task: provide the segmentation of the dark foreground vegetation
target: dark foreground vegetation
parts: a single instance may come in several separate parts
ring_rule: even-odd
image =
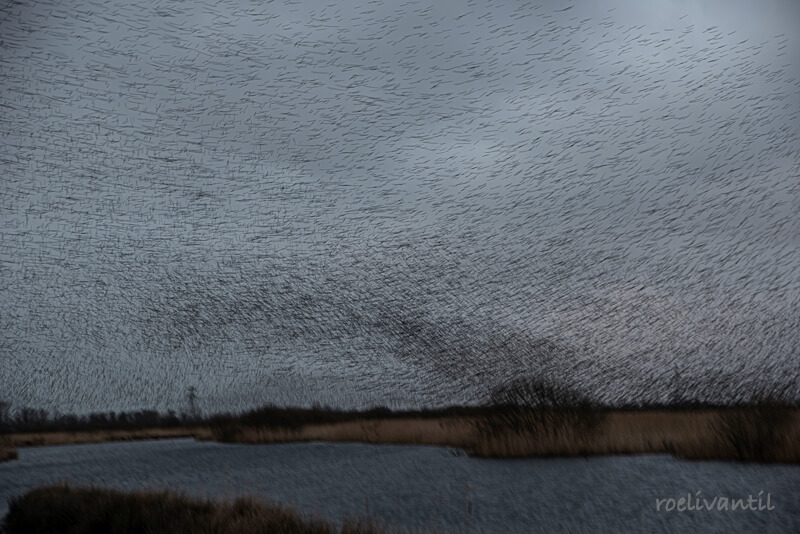
[[[4,521],[5,532],[9,534],[36,533],[89,534],[97,533],[138,534],[142,533],[159,534],[224,534],[273,533],[296,534],[377,534],[406,531],[385,528],[372,519],[345,518],[341,526],[316,518],[304,516],[295,510],[279,504],[269,503],[244,496],[233,501],[215,501],[190,497],[183,494],[165,491],[144,491],[128,492],[90,487],[71,487],[63,484],[38,488],[10,500],[8,513]]]
[[[9,460],[13,460],[18,458],[18,453],[15,447],[5,446],[0,445],[0,462]]]
[[[346,441],[382,443],[440,445],[458,447],[477,457],[578,456],[618,454],[667,453],[681,458],[768,462],[800,463],[800,407],[784,401],[767,398],[736,406],[718,406],[700,403],[680,403],[667,406],[598,406],[567,389],[546,381],[520,379],[494,390],[485,405],[397,411],[382,407],[362,411],[344,410],[327,407],[299,408],[267,406],[237,414],[202,415],[193,409],[191,415],[148,411],[129,413],[97,413],[84,416],[62,415],[50,416],[47,412],[24,409],[0,417],[0,438],[5,440],[7,450],[22,446],[191,436],[200,439],[244,443],[271,443],[305,441]]]

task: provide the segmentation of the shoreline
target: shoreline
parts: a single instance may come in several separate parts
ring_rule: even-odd
[[[183,438],[208,439],[212,437],[211,430],[207,427],[197,427],[159,428],[149,428],[125,430],[116,429],[106,430],[87,430],[65,431],[60,430],[48,431],[11,433],[6,435],[12,447],[17,448],[98,443]]]
[[[644,454],[669,454],[682,459],[701,460],[748,461],[800,464],[800,410],[793,409],[777,424],[756,411],[745,409],[704,409],[685,411],[663,410],[633,411],[610,411],[599,414],[584,414],[553,412],[520,412],[517,420],[494,421],[485,417],[397,418],[306,425],[295,429],[241,425],[222,436],[216,431],[215,440],[236,443],[278,443],[316,441],[428,445],[455,447],[474,457],[491,458],[562,457]]]
[[[510,408],[506,409],[462,408],[432,412],[336,412],[267,408],[241,416],[218,416],[201,425],[160,428],[25,432],[6,434],[6,441],[11,448],[189,437],[202,441],[237,443],[346,442],[445,446],[461,449],[471,456],[487,458],[561,457],[643,454],[670,454],[681,459],[771,462],[800,464],[800,409],[791,407],[734,407],[726,408],[615,410]]]

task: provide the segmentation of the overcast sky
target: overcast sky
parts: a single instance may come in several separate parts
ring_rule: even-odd
[[[797,399],[800,388],[800,47],[800,3],[718,1],[516,2],[257,3],[245,2],[8,2],[0,7],[0,135],[0,394],[13,403],[70,411],[183,407],[187,386],[196,385],[205,410],[249,407],[263,403],[407,406],[478,401],[510,378],[546,376],[604,402],[737,401],[772,393]]]

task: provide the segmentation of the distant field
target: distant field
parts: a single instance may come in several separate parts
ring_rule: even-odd
[[[288,409],[267,407],[241,415],[218,416],[203,420],[203,425],[159,428],[11,433],[7,440],[11,447],[186,437],[237,443],[269,443],[316,441],[437,445],[456,447],[478,457],[576,456],[667,453],[681,458],[800,463],[800,409],[786,406],[762,405],[730,408],[618,410],[528,408],[514,407],[457,407],[440,410],[397,412],[379,409],[366,412],[349,412],[319,409]]]

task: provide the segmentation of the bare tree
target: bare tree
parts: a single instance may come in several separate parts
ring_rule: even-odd
[[[197,403],[198,400],[195,386],[189,386],[187,394],[187,399],[189,411],[189,416],[191,420],[195,421],[199,419],[200,415],[199,409]]]
[[[5,431],[7,426],[11,423],[11,404],[8,402],[0,400],[0,432]]]
[[[4,423],[10,420],[10,415],[11,403],[4,401],[0,400],[0,423]]]

